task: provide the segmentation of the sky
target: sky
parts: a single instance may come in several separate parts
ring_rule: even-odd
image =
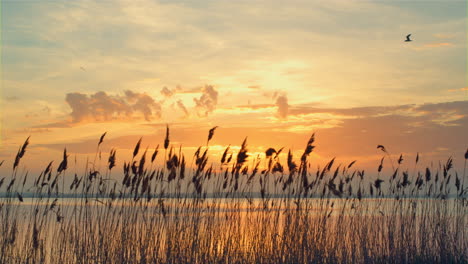
[[[167,123],[170,128],[172,147],[183,147],[189,156],[201,145],[205,145],[209,128],[219,126],[210,145],[214,161],[229,144],[235,150],[247,136],[251,156],[261,155],[269,147],[290,149],[299,157],[312,133],[316,133],[316,146],[311,161],[320,164],[334,157],[344,164],[358,159],[357,165],[375,172],[383,153],[375,147],[382,143],[395,159],[402,153],[410,168],[418,151],[427,166],[435,166],[453,155],[456,167],[463,167],[463,156],[468,146],[467,26],[467,1],[367,1],[361,0],[293,1],[157,1],[153,0],[63,1],[2,1],[1,5],[1,135],[0,160],[6,160],[4,167],[10,170],[18,148],[29,135],[30,143],[22,170],[38,171],[54,160],[60,162],[64,148],[83,165],[87,157],[93,157],[101,133],[108,132],[100,150],[107,156],[111,148],[117,148],[118,162],[128,158],[136,142],[142,137],[142,147],[153,149],[164,140]],[[412,42],[404,42],[406,34],[411,34]]]

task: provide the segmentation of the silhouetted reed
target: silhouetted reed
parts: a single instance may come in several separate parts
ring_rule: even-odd
[[[437,168],[426,167],[419,171],[419,152],[411,172],[405,166],[405,158],[400,154],[394,167],[392,156],[383,145],[376,147],[385,152],[374,174],[356,168],[359,163],[355,160],[345,165],[336,163],[335,157],[315,170],[309,157],[314,150],[315,134],[311,136],[299,161],[295,160],[291,150],[282,158],[282,149],[266,148],[264,156],[254,156],[248,152],[247,137],[242,143],[238,152],[234,153],[229,145],[223,152],[219,163],[210,161],[210,142],[214,137],[215,127],[209,130],[206,145],[197,149],[190,164],[181,149],[171,145],[168,125],[163,147],[165,151],[162,163],[155,162],[160,149],[158,144],[149,157],[148,148],[142,151],[142,138],[135,145],[130,161],[118,161],[116,148],[111,149],[107,159],[102,159],[100,149],[107,133],[102,134],[98,142],[94,163],[86,162],[83,175],[67,173],[70,165],[66,148],[58,166],[54,170],[54,162],[50,162],[38,176],[28,181],[28,173],[19,174],[20,161],[24,158],[29,142],[29,137],[19,149],[14,161],[12,177],[0,176],[0,263],[468,263],[467,188],[464,184],[468,149],[465,158],[462,178],[454,169],[453,158],[449,159]],[[389,174],[384,168],[386,160],[390,161],[392,169]]]

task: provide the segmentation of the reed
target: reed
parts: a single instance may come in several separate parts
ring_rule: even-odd
[[[171,146],[168,126],[164,143],[164,163],[156,163],[159,144],[147,158],[147,149],[141,152],[141,139],[137,142],[130,161],[120,162],[114,149],[103,159],[100,148],[105,139],[106,132],[98,139],[95,159],[81,175],[68,173],[70,165],[66,148],[57,169],[51,161],[38,176],[29,180],[27,172],[19,173],[29,142],[29,137],[20,148],[14,160],[12,174],[0,178],[0,263],[468,263],[467,188],[464,184],[467,154],[462,179],[454,169],[452,157],[437,169],[427,168],[417,172],[418,155],[412,172],[404,166],[404,158],[401,154],[396,165],[385,147],[378,145],[384,154],[374,177],[357,168],[356,160],[346,164],[336,164],[334,159],[315,171],[309,156],[314,149],[315,135],[311,136],[300,159],[295,160],[291,151],[282,160],[281,149],[267,148],[263,157],[250,157],[246,138],[236,154],[227,146],[220,161],[211,160],[209,142],[213,139],[216,127],[209,130],[206,145],[198,149],[193,156],[186,158],[182,152]],[[387,176],[382,169],[386,165],[384,157],[391,162],[391,171]],[[190,158],[192,166],[185,164]]]

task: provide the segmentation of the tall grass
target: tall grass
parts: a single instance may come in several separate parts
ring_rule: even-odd
[[[285,161],[279,157],[283,150],[267,149],[264,157],[250,158],[246,139],[236,154],[228,147],[224,152],[220,161],[210,161],[209,145],[216,128],[210,129],[206,146],[198,148],[193,157],[186,158],[181,151],[171,146],[168,127],[164,144],[164,153],[157,147],[151,154],[141,150],[141,139],[135,146],[131,160],[118,165],[115,148],[105,157],[106,167],[99,167],[102,157],[100,148],[106,134],[102,135],[97,144],[96,156],[82,175],[70,173],[67,150],[56,169],[53,163],[48,164],[38,177],[28,179],[28,174],[19,170],[29,143],[29,137],[19,149],[14,162],[11,175],[0,177],[0,257],[0,263],[468,263],[467,189],[464,185],[465,172],[462,177],[455,172],[451,158],[437,169],[426,168],[421,171],[404,169],[402,155],[394,165],[392,174],[382,174],[383,159],[379,165],[377,178],[367,176],[366,171],[355,169],[355,161],[348,164],[336,164],[334,159],[317,170],[311,169],[309,155],[314,149],[315,136],[311,136],[300,159],[295,159],[290,150]],[[386,158],[392,158],[385,148],[379,145]],[[156,162],[157,155],[164,155],[162,165]]]

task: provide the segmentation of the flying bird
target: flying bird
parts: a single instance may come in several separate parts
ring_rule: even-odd
[[[405,42],[409,42],[413,40],[410,39],[411,34],[408,34],[406,37],[406,38]]]

